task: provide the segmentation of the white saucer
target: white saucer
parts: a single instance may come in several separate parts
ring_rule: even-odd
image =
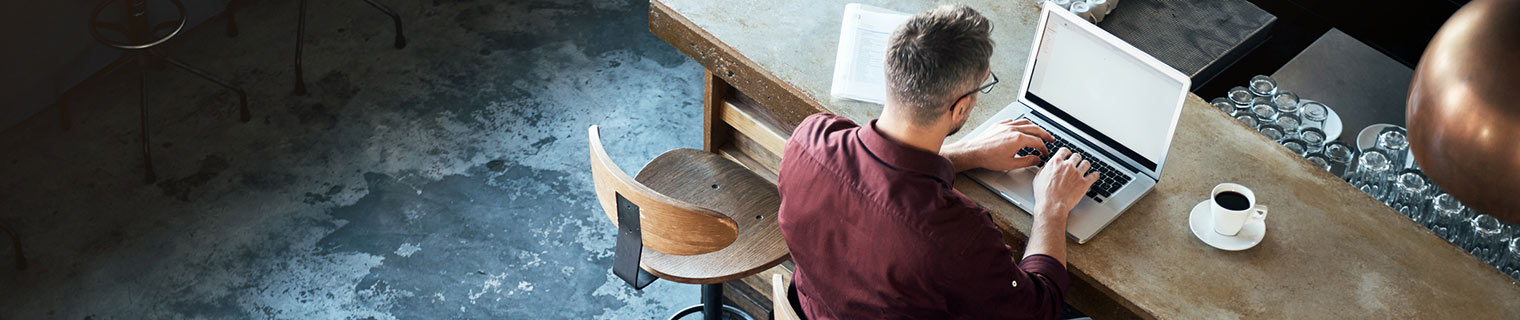
[[[1193,207],[1189,216],[1190,228],[1193,234],[1200,240],[1209,245],[1218,249],[1230,251],[1240,251],[1254,247],[1264,239],[1266,229],[1264,221],[1259,221],[1246,224],[1236,236],[1226,236],[1213,231],[1213,217],[1211,213],[1209,202],[1206,200]]]

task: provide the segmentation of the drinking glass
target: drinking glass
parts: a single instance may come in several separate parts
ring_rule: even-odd
[[[1506,249],[1501,262],[1500,270],[1511,277],[1516,280],[1520,280],[1520,237],[1512,237],[1506,245]]]
[[[1390,206],[1395,208],[1408,217],[1417,222],[1426,220],[1428,203],[1427,196],[1429,189],[1429,182],[1425,175],[1415,170],[1403,170],[1394,178],[1388,201]]]
[[[1250,113],[1257,118],[1257,123],[1260,125],[1274,124],[1277,116],[1277,111],[1270,104],[1257,103],[1250,106]]]
[[[1403,128],[1395,127],[1390,127],[1382,130],[1378,136],[1376,144],[1377,148],[1387,153],[1392,164],[1402,168],[1407,166],[1409,144],[1407,139],[1406,132]]]
[[[1301,122],[1299,116],[1295,113],[1284,113],[1278,108],[1279,112],[1275,120],[1275,124],[1284,129],[1285,135],[1291,137],[1297,137],[1299,132]]]
[[[1463,243],[1463,247],[1476,257],[1493,266],[1504,251],[1508,241],[1506,230],[1506,225],[1492,216],[1479,214],[1469,220],[1471,231],[1469,239]]]
[[[1306,160],[1307,160],[1316,166],[1324,170],[1329,171],[1333,173],[1332,169],[1333,167],[1330,161],[1326,158],[1324,154],[1319,152],[1313,152],[1305,155]]]
[[[1229,115],[1234,116],[1236,111],[1236,107],[1234,103],[1227,98],[1223,97],[1212,99],[1211,103],[1213,106]]]
[[[1330,163],[1332,167],[1329,171],[1344,180],[1350,180],[1355,171],[1354,163],[1359,155],[1359,151],[1353,147],[1343,142],[1336,141],[1327,143],[1324,147],[1322,152]]]
[[[1457,244],[1459,239],[1465,238],[1464,232],[1471,229],[1466,207],[1460,203],[1451,195],[1442,193],[1432,200],[1432,209],[1427,226],[1436,234],[1451,243]]]
[[[1236,120],[1237,120],[1243,123],[1248,127],[1254,129],[1258,129],[1258,122],[1255,116],[1250,114],[1240,114],[1235,116]]]
[[[1258,131],[1265,136],[1274,141],[1281,141],[1285,136],[1284,130],[1277,126],[1272,124],[1263,124],[1259,126]]]
[[[1226,98],[1238,106],[1237,108],[1241,106],[1248,106],[1252,104],[1254,95],[1250,90],[1242,86],[1237,86],[1230,89],[1227,93]]]
[[[1249,80],[1249,88],[1254,95],[1261,96],[1270,96],[1277,91],[1278,85],[1276,81],[1270,77],[1265,75],[1256,75]]]
[[[1280,143],[1286,148],[1296,155],[1302,156],[1306,154],[1306,143],[1302,140],[1294,138],[1283,139]]]
[[[1358,161],[1357,171],[1351,184],[1366,193],[1381,201],[1386,202],[1388,185],[1387,183],[1394,171],[1384,151],[1373,149],[1364,150]]]
[[[1304,127],[1300,131],[1298,137],[1306,143],[1306,151],[1311,152],[1318,152],[1322,150],[1327,139],[1326,135],[1320,128]]]
[[[1329,111],[1328,107],[1316,101],[1309,100],[1305,100],[1300,102],[1299,112],[1304,126],[1307,127],[1317,128],[1323,130],[1329,115]]]
[[[1268,96],[1253,96],[1252,100],[1251,105],[1260,104],[1273,105],[1271,98]]]
[[[1297,114],[1300,109],[1300,101],[1298,96],[1290,91],[1280,90],[1272,96],[1272,102],[1279,112],[1279,113],[1290,114]]]

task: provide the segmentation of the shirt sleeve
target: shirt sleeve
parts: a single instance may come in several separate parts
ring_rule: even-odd
[[[945,251],[951,255],[943,258],[954,263],[940,263],[944,268],[942,272],[951,282],[944,284],[949,311],[959,317],[979,319],[1055,319],[1061,312],[1069,282],[1067,271],[1062,263],[1047,255],[1031,255],[1016,265],[1012,251],[1002,241],[1001,234],[985,214],[963,214],[970,220],[984,220],[974,229],[960,229],[955,246]]]

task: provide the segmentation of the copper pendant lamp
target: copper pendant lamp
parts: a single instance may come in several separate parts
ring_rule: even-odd
[[[1520,223],[1520,0],[1475,0],[1460,9],[1444,24],[1428,45],[1415,71],[1407,103],[1406,121],[1414,157],[1433,182],[1471,208],[1510,223]]]

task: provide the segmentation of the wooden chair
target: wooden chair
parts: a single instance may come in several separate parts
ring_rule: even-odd
[[[642,289],[657,277],[681,283],[701,284],[703,304],[679,310],[671,320],[702,311],[705,319],[720,319],[724,311],[749,319],[754,319],[735,307],[722,305],[723,282],[744,278],[779,264],[790,257],[775,217],[781,201],[775,185],[742,166],[716,154],[694,149],[678,149],[666,152],[653,160],[635,178],[629,178],[608,156],[600,139],[598,126],[588,128],[591,164],[596,195],[603,209],[619,229],[613,272],[636,289]]]
[[[781,274],[772,274],[772,290],[773,320],[807,320],[800,307],[795,288],[789,280],[784,279]]]

